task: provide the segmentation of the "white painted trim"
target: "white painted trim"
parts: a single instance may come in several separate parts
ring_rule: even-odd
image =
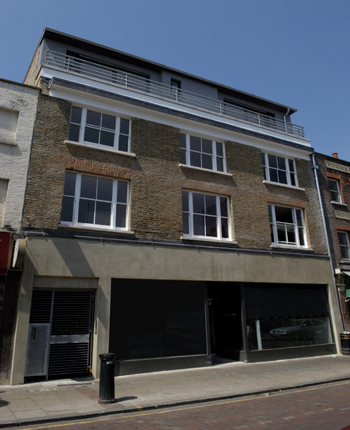
[[[90,143],[72,141],[70,140],[65,140],[64,143],[67,144],[72,144],[84,147],[88,147],[93,149],[105,151],[128,156],[132,157],[136,157],[136,154],[130,152],[120,151],[116,149],[110,147],[106,147],[102,145]]]
[[[309,241],[306,233],[306,229],[304,215],[304,210],[300,208],[287,205],[281,205],[268,203],[268,207],[271,208],[272,223],[270,220],[270,228],[272,224],[273,230],[274,241],[270,246],[284,247],[288,247],[300,249],[308,249],[308,245]],[[280,243],[278,240],[278,235],[277,224],[283,224],[285,228],[287,225],[291,225],[295,228],[295,233],[296,243]],[[285,222],[277,221],[276,216],[276,208],[281,207],[290,209],[291,211],[293,222]],[[300,245],[299,234],[299,228],[296,216],[296,211],[299,210],[301,215],[302,226],[303,232],[303,236],[305,245]],[[269,211],[270,214],[270,208]]]
[[[263,180],[263,183],[274,185],[287,188],[292,189],[303,191],[305,191],[305,189],[299,187],[286,184],[284,184],[276,182],[265,180]]]
[[[98,130],[99,132],[103,131],[102,127],[95,128],[94,126],[87,124],[87,113],[91,110],[91,106],[82,105],[78,105],[74,104],[71,108],[81,109],[81,119],[80,123],[76,123],[71,121],[70,124],[75,126],[79,126],[79,138],[78,142],[80,143],[101,146],[97,143],[86,141],[84,139],[86,128],[92,128]],[[131,140],[131,118],[121,118],[120,115],[116,115],[115,112],[102,112],[102,110],[98,110],[96,113],[100,115],[110,115],[114,117],[116,121],[115,126],[113,133],[113,147],[106,147],[108,148],[119,151],[118,147],[119,137],[123,135],[126,136],[125,134],[120,133],[120,124],[122,119],[128,120],[129,124],[129,132],[127,136],[128,140],[128,151],[124,151],[126,152],[130,152]],[[106,145],[101,145],[102,147]],[[125,152],[121,151],[119,152]]]
[[[280,184],[298,188],[299,186],[298,177],[296,169],[295,160],[288,158],[284,158],[285,162],[285,169],[281,168],[282,167],[277,166],[277,161],[276,163],[276,167],[270,165],[269,156],[283,158],[275,154],[267,153],[262,153],[263,159],[264,177],[268,177],[268,182],[275,182],[271,181],[271,169],[274,170],[285,172],[287,181],[289,183],[285,184],[281,182],[276,182]],[[290,171],[289,161],[291,161],[294,167],[294,171]],[[292,177],[294,177],[294,181],[296,185],[292,186]]]
[[[218,239],[212,238],[208,239],[201,236],[183,236],[179,239],[183,240],[196,241],[210,242],[223,243],[238,244],[238,242],[233,240],[227,239]]]
[[[63,190],[62,209],[63,207],[63,200],[65,197],[73,199],[72,215],[72,219],[66,221],[61,219],[60,225],[73,226],[83,228],[103,230],[104,231],[128,231],[129,226],[130,198],[130,181],[121,180],[114,178],[109,178],[112,183],[112,200],[105,200],[111,205],[110,220],[109,225],[104,225],[80,222],[79,221],[79,216],[80,200],[85,198],[95,202],[102,201],[95,196],[95,198],[90,198],[81,196],[82,182],[83,177],[93,177],[97,180],[103,180],[104,176],[90,175],[79,172],[74,172],[66,171],[65,182],[68,174],[74,175],[75,184],[74,187],[74,195],[70,194],[66,194]],[[118,204],[126,206],[126,212],[125,227],[114,227],[117,219],[116,212]],[[126,203],[120,202],[117,201],[117,192],[120,183],[126,183],[127,186]]]
[[[188,234],[183,233],[183,238],[204,240],[208,241],[231,242],[232,240],[231,212],[230,203],[230,198],[227,196],[223,196],[219,194],[210,193],[204,192],[199,192],[195,190],[189,190],[185,189],[181,191],[188,193],[188,211],[181,210],[183,214],[188,212],[189,218],[189,224],[188,226],[189,230]],[[195,215],[193,205],[193,194],[199,194],[205,196],[209,195],[215,197],[216,211],[216,216],[215,214],[216,221],[217,233],[217,237],[213,238],[212,236],[199,236],[194,234],[194,222],[193,220]],[[222,237],[220,226],[222,228],[221,220],[227,218],[228,224],[228,238]],[[227,205],[227,217],[221,214],[221,210],[219,200],[220,196],[221,197],[225,198]],[[210,213],[203,216],[211,217]]]
[[[93,88],[97,88],[104,91],[114,93],[133,99],[142,101],[178,111],[192,114],[219,122],[237,126],[237,127],[256,132],[279,138],[310,147],[310,141],[304,138],[295,136],[282,132],[274,131],[268,128],[261,126],[256,126],[242,120],[238,120],[208,112],[199,108],[195,109],[185,105],[145,94],[141,92],[131,91],[127,88],[107,84],[91,77],[87,78],[80,76],[66,73],[59,70],[52,71],[51,68],[43,66],[40,73],[41,77],[51,79],[55,77],[75,83],[84,85]],[[55,85],[51,85],[52,90]]]
[[[94,230],[108,232],[114,232],[127,234],[132,235],[134,234],[134,231],[126,230],[117,228],[111,229],[113,228],[107,228],[106,226],[102,227],[101,225],[101,227],[94,225],[93,228],[90,224],[82,225],[76,225],[68,223],[67,224],[63,223],[61,223],[57,226],[71,229],[90,230]]]
[[[229,173],[225,172],[223,172],[215,170],[202,168],[194,166],[184,164],[180,163],[179,166],[180,167],[202,171],[218,174],[226,176],[228,176],[232,177],[233,175]]]
[[[180,153],[181,155],[180,160],[181,162],[183,151],[186,159],[185,165],[199,168],[200,170],[211,171],[226,173],[227,172],[226,153],[225,145],[223,142],[213,139],[201,136],[197,136],[192,134],[186,133],[180,133],[180,137],[185,135],[185,148],[182,147],[180,141]],[[191,165],[191,153],[195,153],[200,154],[200,158],[205,155],[211,157],[212,165],[212,169],[195,166]],[[211,154],[204,153],[202,150],[195,150],[191,148],[191,138],[197,138],[201,140],[207,140],[211,142]],[[223,164],[223,171],[217,170],[217,165],[218,159],[221,159]],[[217,144],[220,144],[222,146],[223,156],[217,155]]]
[[[335,201],[333,201],[332,199],[331,204],[339,205],[342,206],[347,207],[347,204],[342,203]]]
[[[56,97],[65,99],[75,103],[84,105],[111,112],[115,112],[121,115],[138,118],[178,128],[186,133],[192,133],[205,134],[214,140],[231,141],[255,147],[260,149],[265,152],[274,152],[287,158],[298,158],[310,161],[311,145],[309,140],[298,138],[292,136],[275,133],[277,138],[304,146],[305,150],[292,147],[260,138],[224,129],[219,126],[214,126],[165,113],[156,111],[139,106],[129,104],[84,92],[55,85],[50,88],[50,95]],[[244,129],[241,122],[233,121],[226,121],[227,124]],[[206,119],[211,119],[219,123],[225,123],[221,117],[210,118],[209,115],[201,115]],[[256,128],[252,131],[263,134],[261,129]],[[116,92],[114,86],[107,89],[111,92]],[[192,114],[198,117],[198,111],[194,111]],[[273,133],[266,133],[267,136],[273,136]],[[187,112],[186,108],[181,110],[181,112]],[[154,104],[153,98],[150,102]],[[62,76],[63,79],[68,76]]]

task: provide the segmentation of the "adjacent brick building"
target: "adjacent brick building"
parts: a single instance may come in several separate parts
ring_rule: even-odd
[[[344,329],[349,333],[350,329],[349,302],[350,300],[350,243],[349,239],[350,229],[350,162],[338,158],[338,154],[334,152],[333,156],[329,156],[315,152],[315,159],[318,166],[318,173],[321,195],[327,228],[329,245],[332,262],[336,283]]]
[[[15,384],[34,377],[50,378],[90,372],[97,377],[99,373],[99,354],[110,351],[116,354],[115,373],[119,374],[206,365],[221,359],[253,361],[334,353],[338,349],[339,316],[312,159],[313,149],[302,128],[290,122],[294,109],[149,61],[46,28],[41,38],[25,82],[41,89],[38,106],[23,214],[22,234],[26,237],[26,257],[21,280],[11,380]]]

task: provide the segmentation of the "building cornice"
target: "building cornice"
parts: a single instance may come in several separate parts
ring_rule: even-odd
[[[83,92],[87,94],[102,97],[143,108],[184,119],[197,122],[229,131],[241,134],[261,140],[283,145],[290,148],[300,150],[309,155],[314,152],[314,148],[292,142],[266,134],[261,133],[239,127],[222,122],[195,115],[190,113],[155,104],[145,101],[110,92],[105,90],[75,82],[68,81],[61,78],[54,77],[50,80],[47,78],[42,78],[51,88],[55,85],[72,90]]]

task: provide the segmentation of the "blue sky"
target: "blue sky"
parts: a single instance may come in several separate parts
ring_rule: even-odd
[[[98,0],[0,0],[0,78],[22,82],[43,29],[49,27],[117,49],[218,82],[297,109],[292,118],[293,123],[304,126],[306,139],[310,139],[315,150],[329,155],[336,151],[339,157],[350,162],[350,0],[177,0],[172,2],[168,0]]]

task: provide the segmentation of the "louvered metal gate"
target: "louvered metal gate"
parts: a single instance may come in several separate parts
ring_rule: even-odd
[[[25,377],[42,376],[47,378],[87,374],[91,365],[91,347],[93,316],[93,303],[94,295],[93,291],[79,290],[33,290],[28,338]]]

